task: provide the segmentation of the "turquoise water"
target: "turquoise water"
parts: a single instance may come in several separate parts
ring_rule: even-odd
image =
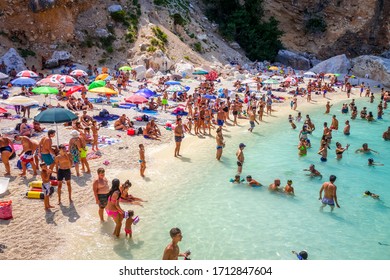
[[[306,249],[309,253],[309,259],[336,260],[365,260],[390,259],[390,228],[390,190],[389,155],[390,143],[382,140],[382,133],[390,124],[389,108],[383,120],[372,123],[359,119],[351,120],[351,136],[345,136],[342,132],[345,120],[351,116],[341,114],[341,104],[335,104],[330,114],[336,114],[339,121],[339,132],[334,132],[331,147],[328,153],[328,162],[321,164],[318,153],[323,121],[331,122],[331,115],[324,115],[322,106],[317,112],[302,111],[304,117],[308,112],[317,129],[310,138],[313,146],[306,157],[299,158],[297,149],[299,129],[292,130],[287,120],[282,118],[273,124],[264,124],[256,127],[253,134],[247,133],[248,121],[240,120],[245,127],[237,128],[227,127],[225,134],[226,145],[222,162],[215,161],[215,140],[204,140],[207,144],[200,146],[183,141],[183,158],[178,166],[170,163],[180,160],[171,158],[161,163],[151,162],[161,171],[151,168],[146,171],[151,179],[142,186],[140,196],[149,200],[145,208],[121,206],[125,209],[133,208],[141,220],[133,229],[133,240],[115,240],[110,236],[114,226],[112,220],[100,226],[97,221],[96,204],[79,213],[81,217],[76,223],[68,224],[62,230],[67,238],[66,245],[52,257],[62,259],[160,259],[165,246],[170,241],[169,230],[173,227],[180,227],[184,237],[180,244],[181,251],[191,249],[193,259],[211,260],[218,259],[269,259],[273,260],[296,259],[290,252]],[[253,178],[268,186],[275,178],[280,178],[283,187],[288,179],[292,179],[296,197],[271,193],[265,188],[251,188],[244,184],[236,185],[228,182],[237,172],[235,153],[240,142],[245,142],[245,161],[242,176],[251,174]],[[338,198],[341,208],[336,208],[332,214],[328,206],[320,213],[318,195],[321,185],[332,174],[337,175]],[[351,145],[341,161],[336,161],[334,149],[336,141]],[[303,170],[313,163],[324,176],[324,180],[309,178]],[[381,154],[366,155],[353,153],[364,142]],[[357,104],[359,110],[365,105],[376,114],[376,105],[360,99]],[[372,167],[366,166],[369,156],[386,165]],[[366,189],[381,196],[379,201],[362,195]],[[298,129],[303,124],[297,123]]]

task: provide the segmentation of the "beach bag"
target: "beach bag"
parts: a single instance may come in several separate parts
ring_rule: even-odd
[[[2,99],[8,99],[9,98],[9,94],[4,92],[2,95]]]
[[[99,124],[103,127],[109,126],[108,125],[108,121],[104,120]]]
[[[148,116],[144,114],[142,117],[142,119],[143,121],[148,122],[149,120],[149,116]]]
[[[106,109],[102,109],[99,113],[99,117],[104,118],[109,117],[110,114],[109,113]]]
[[[18,123],[15,127],[15,131],[20,131],[20,129],[21,123]]]
[[[143,131],[142,127],[139,127],[137,131],[137,135],[143,135]]]
[[[11,219],[13,218],[12,213],[12,201],[3,201],[5,202],[0,202],[0,219],[6,220]]]

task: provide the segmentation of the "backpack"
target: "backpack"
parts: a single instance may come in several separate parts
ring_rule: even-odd
[[[143,131],[142,127],[139,127],[137,131],[137,135],[143,135]]]
[[[99,113],[99,117],[104,118],[108,117],[109,116],[109,112],[105,109],[102,109]]]
[[[20,129],[21,123],[18,123],[15,128],[15,131],[20,131]]]
[[[142,117],[142,119],[143,121],[148,122],[149,120],[149,116],[148,116],[144,114]]]

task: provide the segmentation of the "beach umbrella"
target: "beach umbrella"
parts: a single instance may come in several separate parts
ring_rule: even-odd
[[[133,95],[125,99],[126,102],[136,104],[140,104],[148,102],[148,98],[147,100],[145,97],[138,95]]]
[[[118,69],[121,71],[130,71],[133,69],[129,66],[125,65],[126,66],[122,66]]]
[[[168,92],[179,92],[186,91],[185,87],[184,87],[180,85],[173,85],[169,86],[166,90]]]
[[[156,93],[153,91],[147,88],[142,88],[144,89],[141,89],[134,93],[135,95],[139,95],[145,97],[145,98],[149,98],[155,95]]]
[[[305,72],[304,75],[307,76],[316,76],[316,73],[309,71],[307,72]]]
[[[337,77],[338,77],[342,74],[337,73],[332,74]]]
[[[0,79],[5,79],[9,78],[9,76],[1,72],[0,73]]]
[[[38,94],[43,94],[47,95],[52,94],[58,94],[58,92],[59,92],[57,88],[45,86],[40,86],[42,87],[37,87],[32,90],[33,93]]]
[[[11,81],[11,84],[14,86],[32,86],[36,84],[36,81],[34,79],[26,77],[22,77],[15,79]]]
[[[81,85],[76,85],[78,86],[74,86],[70,88],[70,89],[66,91],[66,95],[69,96],[75,92],[80,91],[86,90],[85,86]]]
[[[106,83],[105,81],[99,80],[97,81],[95,81],[91,83],[88,87],[88,90],[95,89],[93,88],[105,87]]]
[[[35,84],[38,86],[45,86],[58,87],[63,87],[64,85],[56,79],[52,77],[53,78],[46,78],[42,79]]]
[[[28,70],[22,70],[24,71],[19,71],[21,72],[17,73],[16,77],[22,77],[37,78],[39,77],[39,75],[32,71]]]
[[[0,114],[6,113],[8,111],[5,109],[0,107]]]
[[[289,76],[282,81],[287,82],[295,82],[296,81],[293,77]]]
[[[14,106],[28,106],[39,105],[39,102],[31,98],[23,96],[14,96],[0,102],[2,103]]]
[[[182,84],[178,81],[175,81],[171,80],[166,82],[165,81],[165,85],[180,85]]]
[[[103,74],[98,75],[95,79],[95,81],[102,80],[104,80],[110,75],[105,73]]]
[[[84,76],[88,76],[88,75],[84,70],[76,69],[77,70],[73,70],[70,74],[72,76],[78,76],[76,77]]]
[[[64,75],[58,74],[53,74],[46,77],[47,78],[54,79],[59,81],[59,79]]]
[[[59,142],[58,129],[57,124],[60,123],[70,122],[77,119],[79,117],[69,110],[62,108],[50,108],[40,112],[37,116],[34,117],[34,121],[41,123],[51,123],[56,125],[57,144],[59,147]]]
[[[218,74],[217,72],[213,70],[214,71],[211,71],[207,74],[205,76],[206,80],[210,81],[214,81],[218,78]]]
[[[280,69],[276,66],[272,66],[268,68],[269,70],[274,71],[276,71]]]
[[[324,74],[325,77],[329,77],[335,75],[332,73],[328,73]]]
[[[116,91],[110,88],[106,87],[96,87],[98,88],[94,88],[88,91],[95,93],[100,93],[108,95],[114,95],[119,94]]]
[[[214,95],[206,94],[201,97],[203,97],[207,99],[216,99],[216,96]]]
[[[79,83],[75,78],[68,75],[61,75],[61,77],[57,80],[63,84],[68,85],[72,85],[79,84]]]
[[[352,75],[348,78],[352,78],[353,79],[357,77],[354,75]]]
[[[243,84],[247,84],[256,83],[258,82],[252,79],[247,79],[240,82]]]
[[[269,79],[269,76],[267,75],[263,74],[259,76],[260,78],[265,79]]]
[[[265,84],[277,84],[280,82],[274,79],[268,79],[262,82]]]
[[[197,70],[191,74],[195,75],[207,75],[209,72],[205,70],[201,69],[199,70]]]

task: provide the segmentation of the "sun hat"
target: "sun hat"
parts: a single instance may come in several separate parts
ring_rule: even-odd
[[[72,137],[78,137],[79,136],[79,132],[76,130],[72,130],[70,134],[71,134]]]
[[[243,143],[240,143],[239,146],[240,148],[245,147],[247,146]]]

